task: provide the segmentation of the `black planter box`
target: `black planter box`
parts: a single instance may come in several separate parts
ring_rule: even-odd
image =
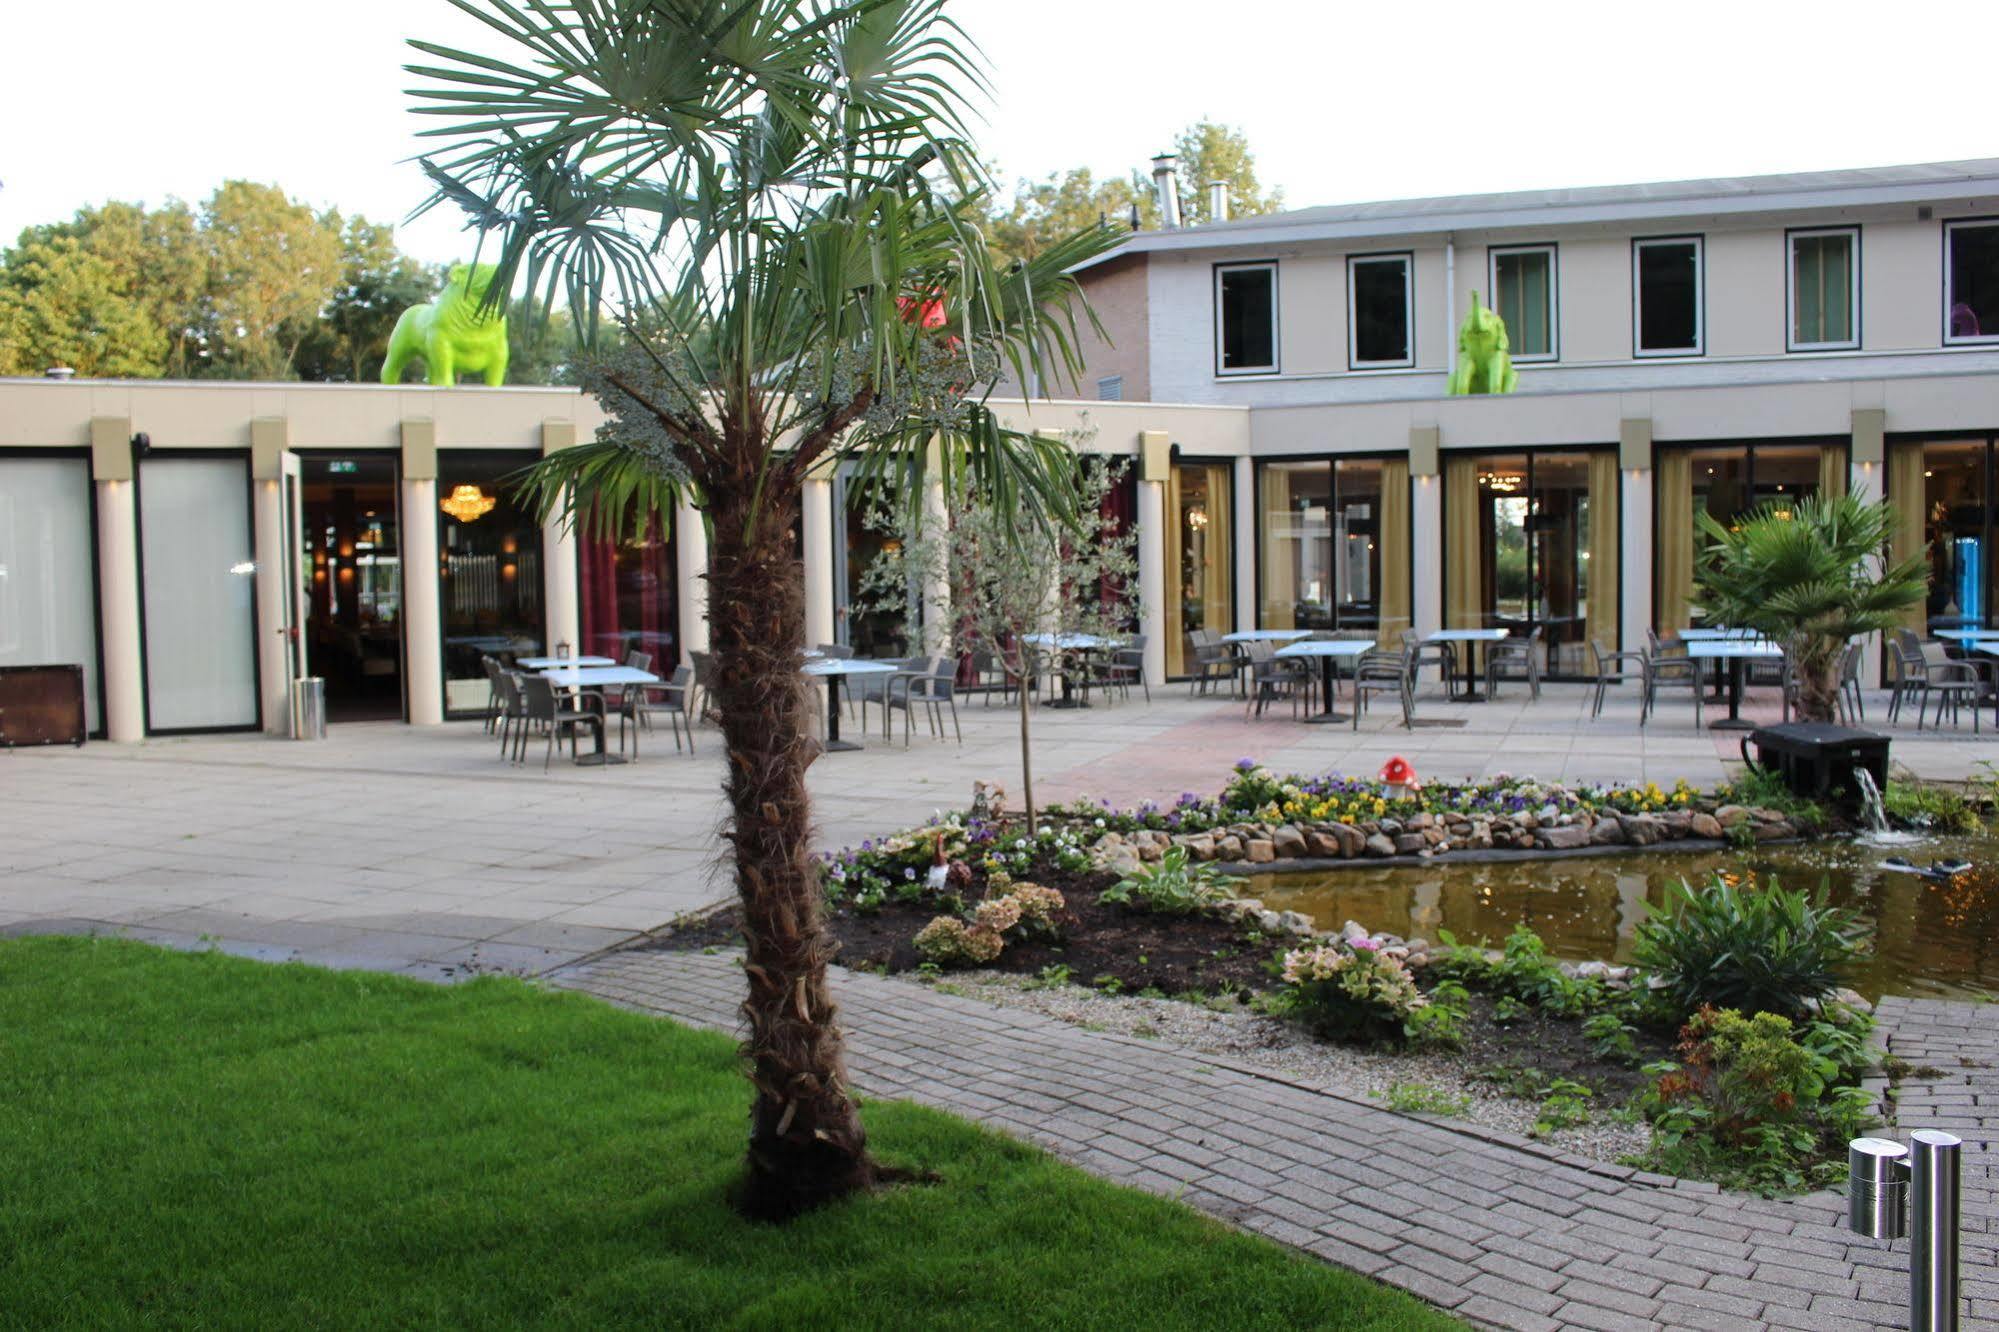
[[[1796,722],[1757,729],[1741,742],[1743,758],[1754,769],[1779,774],[1793,792],[1808,798],[1849,806],[1859,804],[1860,792],[1853,775],[1856,770],[1867,770],[1877,790],[1885,789],[1888,777],[1889,737],[1827,723]]]

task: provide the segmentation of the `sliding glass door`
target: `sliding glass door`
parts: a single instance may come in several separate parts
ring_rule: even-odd
[[[1406,457],[1360,456],[1306,461],[1267,462],[1259,465],[1259,627],[1267,629],[1375,629],[1378,640],[1388,644],[1410,624],[1409,473]]]
[[[255,573],[248,458],[226,454],[218,456],[148,456],[140,463],[138,492],[141,547],[147,716],[149,730],[161,732],[255,727],[260,719],[255,647]]]
[[[98,664],[92,481],[88,457],[8,457],[0,460],[0,665],[79,665],[83,673],[87,726],[93,733],[101,730]]]

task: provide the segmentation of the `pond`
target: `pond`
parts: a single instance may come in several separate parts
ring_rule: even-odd
[[[1447,929],[1461,942],[1498,941],[1523,920],[1544,938],[1561,959],[1629,961],[1633,932],[1668,886],[1683,877],[1698,884],[1714,871],[1778,880],[1792,889],[1827,883],[1833,902],[1855,909],[1872,933],[1872,947],[1851,983],[1865,996],[1999,997],[1999,839],[1939,837],[1888,850],[1842,839],[1737,851],[1620,854],[1559,859],[1519,859],[1371,869],[1358,864],[1325,871],[1254,875],[1245,891],[1273,908],[1309,913],[1321,928],[1336,928],[1349,918],[1375,930],[1434,940]],[[1882,867],[1892,855],[1920,864],[1969,861],[1976,869],[1944,884]]]

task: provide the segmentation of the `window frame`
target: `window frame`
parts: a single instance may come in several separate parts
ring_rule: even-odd
[[[1705,356],[1705,233],[1678,234],[1633,237],[1631,244],[1632,339],[1632,359],[1695,358]],[[1642,267],[1640,255],[1645,248],[1664,244],[1691,245],[1694,253],[1694,342],[1691,348],[1647,349],[1642,345]]]
[[[1218,262],[1212,265],[1213,367],[1217,379],[1281,374],[1279,261],[1275,259]],[[1223,302],[1223,277],[1226,272],[1262,269],[1269,274],[1271,359],[1269,365],[1229,368],[1225,366]]]
[[[1951,248],[1953,235],[1959,230],[1974,229],[1991,229],[1999,232],[1999,216],[1980,216],[1945,220],[1942,225],[1940,331],[1942,347],[1978,347],[1999,344],[1999,330],[1974,337],[1953,336],[1950,331],[1950,318],[1954,295]]]
[[[1862,344],[1861,274],[1862,252],[1861,227],[1856,224],[1787,228],[1785,234],[1785,329],[1787,353],[1811,353],[1860,350]],[[1847,236],[1850,247],[1849,274],[1849,308],[1851,312],[1852,330],[1850,339],[1831,342],[1800,342],[1796,340],[1797,283],[1796,242],[1800,239],[1815,239],[1838,235]]]
[[[1549,274],[1549,309],[1548,313],[1549,349],[1546,353],[1523,353],[1516,348],[1510,349],[1511,361],[1522,364],[1551,363],[1560,361],[1559,243],[1554,242],[1497,245],[1488,248],[1488,305],[1497,312],[1498,288],[1497,264],[1501,256],[1526,253],[1544,253],[1548,256]]]
[[[1406,369],[1414,368],[1417,339],[1414,293],[1414,250],[1396,250],[1347,254],[1346,259],[1348,371],[1353,372]],[[1405,315],[1405,351],[1402,358],[1389,360],[1363,360],[1359,357],[1355,271],[1357,264],[1381,262],[1398,259],[1403,265],[1403,295]]]

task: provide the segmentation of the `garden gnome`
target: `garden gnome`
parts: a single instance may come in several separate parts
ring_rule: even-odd
[[[950,865],[944,852],[944,835],[941,831],[936,834],[934,848],[933,860],[926,879],[927,886],[931,891],[941,892],[948,886],[950,874]]]
[[[1391,757],[1381,770],[1380,779],[1384,783],[1386,797],[1393,799],[1411,799],[1421,787],[1412,765],[1400,755]]]

